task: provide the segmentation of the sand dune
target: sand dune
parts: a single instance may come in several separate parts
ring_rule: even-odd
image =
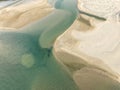
[[[50,13],[53,9],[47,2],[47,0],[34,0],[36,1],[31,0],[31,2],[22,3],[18,5],[12,6],[10,6],[6,8],[1,10],[0,13],[0,27],[6,27],[15,28],[19,28],[25,26],[25,25],[35,21],[43,17],[44,17]]]
[[[72,73],[74,79],[77,84],[81,89],[82,90],[120,90],[120,79],[119,81],[120,75],[119,77],[120,71],[120,60],[119,62],[120,57],[119,52],[120,54],[120,30],[120,23],[115,20],[111,19],[111,18],[106,21],[101,21],[84,15],[80,15],[78,18],[68,30],[57,39],[55,45],[54,53],[58,59],[64,63]],[[48,4],[46,0],[36,0],[28,3],[28,2],[16,6],[12,6],[4,9],[0,11],[0,27],[6,29],[11,28],[11,30],[13,30],[12,28],[19,28],[25,26],[25,25],[35,21],[47,15],[54,10],[54,8]],[[96,6],[93,5],[94,3],[95,2],[85,3],[94,7],[88,8],[91,10],[86,10],[85,8],[81,7],[81,3],[82,1],[86,2],[88,0],[79,0],[79,4],[78,7],[83,10],[90,13],[102,16],[106,18],[107,18],[112,15],[113,15],[113,9],[117,8],[115,11],[116,13],[119,8],[118,7],[112,7],[113,0],[109,1],[110,2],[104,5],[108,7],[103,7],[100,9],[104,11],[102,13],[99,9],[95,9],[102,6],[104,2],[101,2],[98,7],[98,2]],[[87,7],[89,6],[84,6]]]

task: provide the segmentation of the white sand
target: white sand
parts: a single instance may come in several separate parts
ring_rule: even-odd
[[[120,82],[120,60],[119,62],[120,57],[119,52],[120,54],[120,22],[117,22],[116,18],[113,18],[112,14],[116,12],[111,12],[111,14],[109,15],[110,12],[107,12],[103,11],[106,13],[101,12],[97,13],[96,10],[93,14],[101,16],[107,18],[107,21],[101,21],[97,20],[94,18],[88,17],[84,15],[81,15],[79,19],[75,21],[73,25],[62,35],[58,38],[55,44],[55,49],[54,51],[57,57],[67,65],[70,70],[72,69],[74,78],[76,82],[81,89],[82,90],[119,90],[120,88],[120,84],[117,82]],[[88,12],[91,13],[90,9]],[[83,9],[82,9],[83,11],[85,10]]]
[[[120,4],[120,0],[78,0],[79,2],[78,8],[81,10],[85,11],[92,14],[100,16],[107,18],[113,15],[117,12],[120,11],[120,7],[119,9]]]
[[[54,53],[58,59],[62,61],[73,73],[73,75],[74,79],[81,89],[82,90],[118,90],[120,89],[119,86],[120,87],[117,81],[119,81],[120,67],[120,60],[119,62],[120,57],[119,52],[120,54],[120,23],[112,21],[105,21],[105,22],[97,20],[93,18],[82,15],[81,15],[67,31],[56,40],[55,46]],[[46,0],[34,0],[38,2],[35,2],[32,0],[31,3],[27,3],[15,6],[9,7],[0,11],[0,27],[3,28],[18,28],[22,27],[27,24],[32,22],[45,16],[52,12],[53,8],[48,4]],[[111,7],[111,3],[110,2],[106,5],[112,10],[106,12],[107,8],[103,7],[100,9],[104,11],[102,12],[97,10],[93,8],[90,8],[90,10],[86,10],[88,12],[98,15],[106,17],[111,15],[112,14],[113,14],[114,7]],[[92,2],[86,4],[90,5],[94,5],[96,3]],[[99,8],[104,4],[100,4],[99,7],[95,5],[95,8]],[[117,89],[112,89],[112,87],[117,87],[119,88]],[[99,88],[101,88],[102,86],[106,88],[98,89]],[[79,8],[80,8],[81,1],[79,0],[80,1]],[[97,89],[94,88],[94,86],[98,87]],[[85,10],[83,7],[82,10],[86,11]],[[88,1],[86,0],[81,0],[84,1]],[[110,15],[107,13],[111,13]],[[103,9],[106,8],[105,10]]]
[[[19,4],[21,5],[17,5],[13,6],[15,5],[6,8],[0,11],[0,27],[6,27],[15,28],[19,28],[25,26],[25,25],[37,20],[44,17],[50,13],[50,11],[51,13],[53,9],[47,2],[47,0],[30,0],[32,1],[28,0],[31,2],[27,2],[27,1],[23,3]]]

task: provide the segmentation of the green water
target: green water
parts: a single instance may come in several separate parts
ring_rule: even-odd
[[[13,31],[0,31],[0,90],[79,90],[69,73],[66,69],[61,63],[57,61],[52,53],[52,47],[56,38],[61,34],[73,23],[76,18],[77,14],[76,1],[74,4],[74,0],[64,0],[60,0],[62,1],[56,3],[57,9],[52,12],[51,14],[44,18],[40,20],[25,27],[21,28],[21,30]]]

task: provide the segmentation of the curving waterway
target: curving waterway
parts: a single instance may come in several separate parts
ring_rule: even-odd
[[[0,90],[78,90],[76,83],[81,90],[120,90],[120,61],[119,63],[120,55],[120,42],[119,38],[120,36],[119,9],[120,11],[119,4],[120,0],[77,0],[30,0],[9,0],[5,1],[0,1]]]
[[[41,19],[22,28],[13,31],[7,30],[0,30],[0,90],[79,90],[77,86],[74,82],[70,74],[64,65],[63,65],[58,61],[57,61],[52,52],[53,45],[56,38],[61,34],[68,28],[69,28],[76,18],[78,13],[77,4],[77,0],[56,0],[54,4],[55,10],[51,13],[45,17]]]

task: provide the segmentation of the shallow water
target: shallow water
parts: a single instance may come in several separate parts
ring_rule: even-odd
[[[79,90],[77,86],[73,80],[70,74],[67,70],[64,65],[61,64],[61,62],[58,62],[52,53],[52,47],[56,38],[66,30],[74,21],[76,19],[77,13],[76,3],[72,0],[66,1],[62,0],[64,1],[57,2],[57,10],[55,10],[50,14],[42,19],[28,25],[22,28],[13,31],[5,30],[7,31],[1,30],[0,31],[0,51],[4,51],[0,53],[0,90]],[[69,3],[71,5],[65,5]],[[72,5],[72,7],[69,6]]]
[[[26,3],[27,2],[23,2],[20,8],[18,4],[0,11],[2,11],[0,21],[0,25],[4,27],[5,26],[13,28],[17,28],[18,30],[22,32],[14,32],[16,36],[8,34],[3,34],[2,30],[1,37],[4,35],[9,37],[3,37],[8,39],[6,44],[2,44],[4,40],[1,40],[0,45],[1,46],[0,51],[5,51],[0,53],[1,55],[1,61],[4,61],[8,55],[11,55],[10,60],[6,62],[10,63],[1,65],[2,68],[1,71],[2,72],[1,77],[6,77],[0,80],[8,82],[14,82],[7,86],[12,89],[15,88],[15,90],[22,86],[23,86],[22,90],[32,89],[37,89],[37,90],[41,89],[46,90],[52,89],[58,90],[58,87],[63,90],[72,89],[76,89],[76,86],[71,77],[66,70],[63,65],[61,67],[59,60],[61,60],[69,69],[72,73],[75,81],[80,88],[80,90],[90,90],[88,89],[97,90],[120,90],[120,85],[118,81],[118,77],[114,71],[119,71],[119,49],[117,43],[115,43],[119,41],[119,27],[119,22],[117,27],[117,22],[111,23],[112,19],[109,24],[103,23],[104,26],[108,25],[113,26],[115,25],[116,28],[112,29],[112,28],[109,29],[103,28],[99,30],[94,29],[101,23],[104,21],[99,21],[93,18],[82,15],[72,24],[75,18],[76,12],[74,4],[72,3],[77,3],[70,1],[68,6],[65,4],[69,3],[64,1],[64,3],[59,0],[55,6],[55,0],[49,0],[49,3],[51,3],[52,7],[47,5],[45,0],[40,0],[46,3],[41,3],[41,6],[37,4],[33,3],[29,8]],[[56,54],[57,61],[51,54],[51,47],[58,36],[65,31],[69,26],[69,30],[59,37],[57,41],[57,45],[55,45],[55,50],[54,54]],[[17,82],[15,87],[11,87],[17,80],[22,83],[22,80],[26,80],[26,82],[20,84],[19,86]],[[30,25],[25,28],[19,29],[18,28],[25,26],[27,24],[35,21],[38,20],[36,23]],[[12,80],[5,80],[8,76],[3,73],[7,74],[14,79]],[[93,4],[93,8],[89,9],[94,11],[92,12],[97,12]],[[8,87],[4,87],[4,83],[0,85],[6,90]],[[104,16],[103,12],[96,13],[101,16],[101,14]],[[115,51],[113,52],[114,46],[117,46]],[[15,37],[11,40],[10,40],[11,35]],[[11,45],[5,45],[12,42],[14,43]],[[53,9],[53,6],[57,8],[57,10]],[[13,77],[14,73],[18,77]],[[46,16],[48,18],[40,19]],[[39,0],[31,0],[34,2]],[[104,51],[108,51],[107,53],[103,53]],[[48,58],[44,58],[44,54]],[[92,0],[89,5],[92,5]],[[74,13],[71,16],[70,12]],[[39,23],[38,17],[41,21]],[[8,70],[13,73],[12,75]],[[30,0],[24,0],[29,2]],[[101,7],[104,4],[100,4]],[[112,6],[109,3],[108,6]],[[95,7],[99,8],[99,5]],[[39,58],[43,58],[40,61]],[[28,77],[28,74],[32,75]],[[8,32],[7,29],[6,27],[6,32]],[[14,53],[17,52],[22,52],[20,53]],[[12,28],[8,30],[13,30]],[[13,57],[16,55],[18,57]],[[13,72],[18,70],[18,72]],[[81,0],[86,1],[88,0]],[[46,15],[50,14],[49,16]],[[21,42],[18,44],[16,43]],[[47,48],[49,49],[42,49]],[[37,46],[36,47],[31,46]],[[117,49],[118,53],[116,51]],[[108,65],[105,64],[108,63]],[[105,0],[108,1],[110,0]],[[41,53],[39,54],[36,53]]]

